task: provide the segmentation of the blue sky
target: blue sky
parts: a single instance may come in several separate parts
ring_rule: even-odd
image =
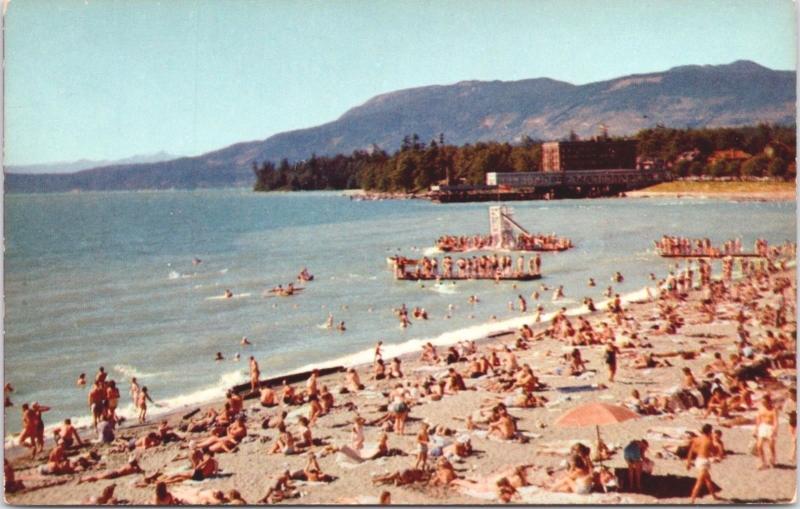
[[[5,92],[6,164],[21,164],[82,159],[113,159],[165,150],[173,154],[194,155],[241,141],[266,138],[274,133],[326,123],[378,93],[422,85],[452,83],[463,80],[513,80],[546,76],[578,84],[689,64],[722,64],[745,58],[774,69],[796,69],[796,32],[794,4],[788,0],[557,0],[317,1],[297,0],[157,1],[11,0],[5,21]]]

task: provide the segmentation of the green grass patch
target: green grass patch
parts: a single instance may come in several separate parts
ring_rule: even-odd
[[[795,191],[795,182],[773,181],[748,181],[744,182],[730,181],[674,181],[670,182],[664,182],[641,190],[647,192],[684,193],[783,193]]]

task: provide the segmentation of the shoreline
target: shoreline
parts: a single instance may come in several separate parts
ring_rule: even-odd
[[[462,341],[474,341],[476,345],[483,346],[514,334],[524,323],[528,323],[535,332],[548,325],[556,312],[542,313],[540,323],[530,323],[535,313],[530,308],[527,314],[496,320],[491,320],[468,326],[449,330],[434,337],[412,338],[398,343],[382,344],[384,359],[400,358],[404,364],[417,357],[425,343],[429,342],[437,347],[447,347]],[[140,425],[131,403],[118,410],[118,414],[126,419],[116,429],[118,434],[127,431],[154,427],[163,419],[169,420],[198,409],[203,412],[210,408],[223,405],[225,401],[225,391],[247,381],[246,368],[241,368],[241,381],[219,389],[221,394],[162,410],[154,406],[148,408],[148,422]],[[315,368],[322,369],[336,367],[363,369],[371,367],[373,351],[371,347],[324,361],[306,365],[270,376],[260,382],[273,381],[272,386],[279,385],[281,379],[309,372]],[[19,433],[5,435],[4,444],[6,458],[15,459],[26,455],[27,449],[15,443]],[[595,302],[596,311],[592,312],[576,302],[574,307],[568,307],[565,315],[570,316],[594,316],[602,313],[610,299]],[[95,436],[91,423],[91,414],[72,417],[71,421],[81,436]],[[623,303],[640,303],[647,290],[656,288],[647,284],[639,290],[635,290],[620,296]],[[52,446],[52,430],[60,427],[62,423],[54,423],[45,427],[46,446]],[[186,395],[179,395],[166,400],[184,399],[192,394],[208,392],[215,389],[199,388]],[[319,378],[323,380],[337,375],[333,374]]]
[[[512,408],[512,414],[520,418],[519,428],[532,437],[531,444],[522,446],[473,437],[476,448],[484,452],[477,460],[473,456],[455,464],[461,476],[485,475],[507,464],[532,463],[557,468],[562,456],[542,455],[539,448],[554,444],[581,442],[593,444],[594,430],[558,429],[552,420],[587,396],[602,400],[621,400],[637,385],[646,395],[679,382],[672,374],[679,368],[638,370],[624,368],[628,355],[621,355],[622,369],[617,383],[606,386],[601,354],[597,346],[578,346],[589,366],[588,378],[561,374],[562,354],[574,348],[558,339],[548,338],[529,343],[530,349],[517,352],[520,363],[530,362],[539,377],[550,386],[545,392],[550,402],[543,407],[532,409]],[[236,487],[251,504],[267,490],[264,476],[286,468],[302,468],[306,456],[266,456],[265,451],[274,441],[274,431],[263,432],[257,424],[266,415],[273,415],[282,408],[262,409],[256,400],[244,402],[251,426],[237,452],[217,456],[227,477],[213,479],[196,486],[169,486],[176,495],[204,488],[228,490]],[[748,427],[724,428],[726,443],[735,455],[714,466],[714,479],[723,489],[723,495],[751,502],[746,495],[764,488],[774,502],[789,501],[794,490],[794,469],[740,476],[755,459],[743,452],[747,445]],[[348,467],[332,456],[320,456],[321,469],[338,477],[334,483],[302,487],[302,498],[289,503],[342,503],[345,497],[379,494],[384,488],[374,487],[366,476],[408,467],[414,456],[394,457]],[[372,381],[361,363],[358,370],[367,389],[357,394],[339,394],[336,390],[345,377],[339,373],[320,377],[320,385],[328,385],[336,396],[336,408],[316,425],[315,434],[338,446],[347,443],[352,412],[347,405],[358,404],[358,413],[370,419],[380,416],[381,393],[395,385],[395,380]],[[686,301],[687,324],[676,336],[652,336],[653,353],[664,353],[689,347],[702,352],[695,360],[677,361],[701,373],[701,367],[724,342],[708,332],[736,335],[730,317],[704,326],[693,306],[699,302],[701,290],[693,289]],[[458,420],[465,412],[478,407],[483,399],[504,396],[481,388],[448,396],[435,403],[424,401],[413,408],[409,426],[413,428],[403,436],[391,435],[390,446],[413,452],[415,421],[422,419],[459,428]],[[659,424],[675,429],[696,428],[699,416],[695,411],[662,416],[645,417],[618,425],[604,426],[602,432],[606,443],[622,445],[632,437],[645,436],[649,429]],[[73,479],[63,485],[9,496],[9,503],[26,504],[81,503],[87,495],[99,493],[108,481],[94,485],[77,485]],[[686,503],[685,495],[658,498],[626,492],[615,494],[563,495],[542,491],[526,503]],[[472,504],[497,502],[474,498],[458,491],[439,492],[389,487],[395,504]],[[179,466],[171,461],[179,451],[177,443],[136,452],[146,473]],[[448,366],[427,364],[416,359],[417,350],[402,353],[404,382],[416,376],[435,376]],[[135,489],[127,477],[117,481],[117,494],[135,504],[151,503],[152,487]],[[644,300],[626,305],[626,315],[645,324],[657,308],[657,301]],[[479,352],[508,343],[514,336],[514,331],[484,336],[479,343]],[[655,458],[659,474],[690,476],[679,461]],[[147,424],[120,428],[118,434],[138,437],[156,428],[157,420]],[[100,449],[111,468],[126,463],[129,453],[107,454],[107,450]],[[588,318],[594,325],[609,320],[601,302],[596,304],[598,310]],[[549,323],[533,324],[533,313],[519,316],[538,331]],[[38,463],[23,459],[14,465],[20,472]],[[179,423],[186,407],[167,419],[173,427]],[[621,452],[608,461],[613,468],[623,466]],[[773,276],[796,277],[794,267]],[[200,405],[201,411],[222,404],[220,400]],[[781,414],[781,438],[786,439],[784,414]],[[367,428],[368,441],[377,436],[375,428]],[[296,414],[306,407],[290,406],[285,409]],[[384,358],[388,361],[393,355],[384,347]],[[470,387],[482,382],[465,378]],[[467,366],[462,362],[452,365],[461,370]]]

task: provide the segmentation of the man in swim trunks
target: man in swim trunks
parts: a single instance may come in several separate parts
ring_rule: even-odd
[[[63,443],[64,447],[68,449],[72,447],[73,443],[75,443],[79,446],[84,445],[76,430],[72,425],[70,419],[65,419],[63,426],[60,429],[60,437]]]
[[[769,394],[764,394],[762,401],[756,417],[756,428],[754,432],[754,436],[757,440],[756,446],[759,456],[760,461],[759,470],[768,468],[767,461],[767,455],[764,450],[768,445],[771,455],[771,461],[768,467],[774,467],[776,463],[776,454],[775,441],[777,434],[777,410],[773,405]]]
[[[698,472],[696,482],[691,493],[691,504],[694,504],[697,497],[702,487],[705,486],[713,498],[717,500],[718,498],[715,492],[713,482],[710,475],[710,471],[712,458],[716,453],[711,424],[705,424],[701,430],[701,434],[692,439],[687,456],[686,469],[690,470],[694,461],[694,465]]]

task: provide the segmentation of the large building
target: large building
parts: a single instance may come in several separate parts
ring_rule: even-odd
[[[555,172],[608,169],[636,169],[637,140],[617,140],[599,139],[597,140],[547,142],[542,145],[542,171],[547,172]]]

